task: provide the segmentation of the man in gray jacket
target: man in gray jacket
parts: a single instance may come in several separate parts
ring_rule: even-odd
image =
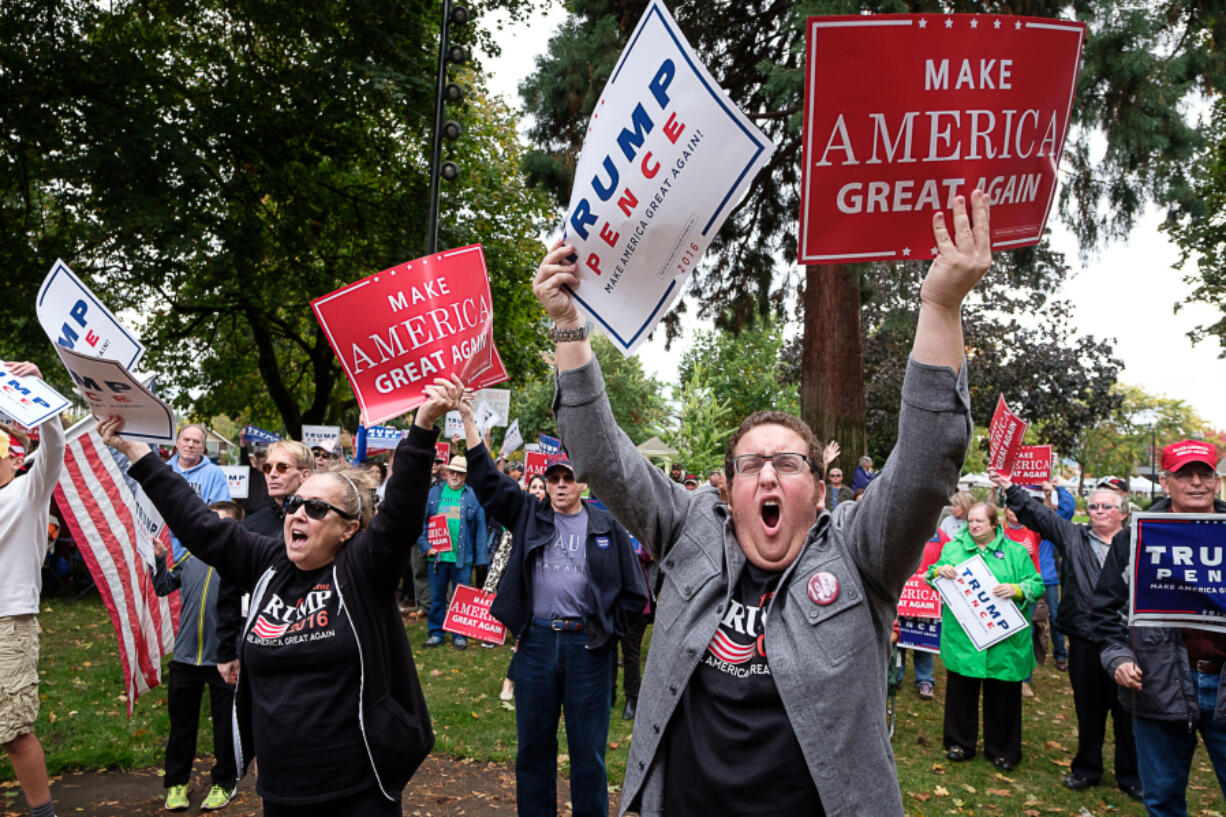
[[[932,221],[938,254],[923,284],[914,347],[904,382],[897,445],[872,491],[859,503],[842,503],[832,515],[816,511],[823,494],[821,446],[803,421],[781,412],[757,412],[745,420],[729,442],[725,463],[729,503],[712,491],[687,492],[647,463],[616,425],[584,325],[567,288],[579,285],[571,247],[559,241],[544,258],[533,289],[555,324],[558,373],[554,406],[562,439],[582,478],[655,557],[664,576],[623,791],[622,810],[649,815],[709,813],[744,814],[903,815],[903,809],[885,719],[885,672],[892,624],[902,586],[912,573],[959,473],[971,428],[960,318],[960,303],[990,265],[988,202],[977,190],[970,197],[974,224],[962,196],[954,204],[952,237],[940,212]]]

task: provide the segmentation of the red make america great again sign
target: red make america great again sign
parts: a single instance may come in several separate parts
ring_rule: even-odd
[[[1085,28],[1084,24],[1050,19],[989,15],[812,16],[807,22],[806,77],[799,263],[812,264],[924,259],[936,256],[931,226],[932,212],[951,209],[955,197],[980,188],[990,199],[992,249],[1009,249],[1039,242],[1055,194],[1057,170],[1068,126]]]

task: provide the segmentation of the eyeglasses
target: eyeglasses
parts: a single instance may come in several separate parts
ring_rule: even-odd
[[[284,462],[272,463],[266,462],[262,464],[261,469],[264,474],[269,474],[274,470],[279,474],[285,474],[289,469],[298,467]]]
[[[285,499],[285,512],[287,516],[291,516],[297,512],[299,508],[303,508],[308,518],[315,520],[323,520],[330,509],[342,518],[351,521],[357,519],[357,516],[319,499],[306,499],[300,496],[295,495]]]
[[[830,479],[841,479],[843,475],[841,472],[832,472],[828,475]]]
[[[767,461],[771,462],[776,472],[781,475],[796,475],[802,473],[809,464],[809,459],[804,455],[794,452],[780,452],[773,455],[749,454],[742,455],[732,458],[735,474],[746,476],[754,476],[759,474]]]
[[[566,471],[561,471],[545,476],[546,481],[551,484],[555,484],[561,482],[575,482],[574,475]]]
[[[1118,505],[1107,503],[1091,503],[1086,506],[1089,511],[1108,510],[1113,510],[1120,509]]]

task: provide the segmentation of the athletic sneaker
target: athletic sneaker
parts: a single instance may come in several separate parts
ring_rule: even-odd
[[[235,789],[228,790],[220,785],[213,785],[208,794],[201,805],[201,810],[205,811],[219,809],[228,804],[234,795]]]
[[[464,636],[454,635],[452,640],[453,642],[453,647],[457,650],[463,650],[467,649],[467,640]]]
[[[188,786],[184,784],[170,786],[167,790],[164,808],[170,811],[182,811],[188,809],[190,805],[188,797]]]
[[[919,698],[926,700],[932,700],[934,697],[934,686],[932,682],[924,681],[919,683],[917,691]]]

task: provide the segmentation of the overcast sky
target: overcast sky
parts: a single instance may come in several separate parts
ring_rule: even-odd
[[[1161,219],[1157,211],[1149,211],[1126,240],[1108,246],[1082,266],[1071,234],[1052,219],[1055,248],[1064,252],[1074,272],[1060,294],[1075,303],[1076,333],[1115,338],[1115,355],[1125,364],[1119,380],[1157,394],[1186,400],[1213,426],[1226,430],[1226,362],[1218,358],[1220,347],[1215,339],[1193,346],[1186,333],[1194,324],[1212,322],[1216,309],[1203,305],[1185,307],[1177,317],[1173,310],[1190,289],[1183,281],[1184,273],[1173,268],[1179,252],[1157,229]],[[498,37],[504,48],[503,57],[484,61],[491,75],[490,87],[517,109],[522,105],[517,89],[519,82],[533,70],[535,57],[546,48],[548,38],[566,15],[556,2],[544,17],[534,17],[531,25],[507,27]],[[647,370],[668,383],[674,380],[683,342],[667,353],[660,340],[651,340],[639,354]]]

